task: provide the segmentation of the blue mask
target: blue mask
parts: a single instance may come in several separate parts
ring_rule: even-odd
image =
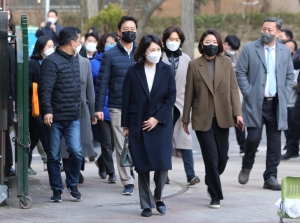
[[[114,47],[116,44],[110,44],[105,46],[105,51],[106,51]]]

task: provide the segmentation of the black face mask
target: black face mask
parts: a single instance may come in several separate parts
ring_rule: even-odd
[[[212,45],[203,45],[203,50],[204,54],[206,54],[208,56],[214,56],[218,53],[219,49],[219,47],[215,45],[211,44]]]
[[[122,32],[122,40],[126,42],[126,43],[130,43],[134,41],[136,37],[136,32],[130,31],[125,31],[127,32]]]

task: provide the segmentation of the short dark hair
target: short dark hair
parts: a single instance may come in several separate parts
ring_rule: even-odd
[[[50,39],[51,41],[51,38],[47,36],[42,36],[38,38],[35,45],[31,58],[34,59],[41,60],[43,59],[42,54],[41,54],[43,50],[47,44]]]
[[[224,50],[223,47],[222,39],[220,33],[218,31],[211,29],[212,30],[208,30],[203,33],[199,41],[198,48],[199,51],[203,56],[204,52],[202,46],[203,46],[203,42],[206,36],[210,35],[210,34],[215,36],[218,44],[219,50],[217,53],[217,55],[218,55],[222,54]]]
[[[276,26],[277,30],[281,30],[282,25],[282,21],[279,19],[275,17],[269,17],[263,20],[265,21],[262,22],[262,26],[265,22],[275,22],[276,24]]]
[[[94,37],[98,43],[99,40],[99,37],[94,33],[86,33],[85,36],[85,40],[89,37]]]
[[[127,16],[122,16],[118,24],[118,30],[121,30],[121,28],[124,22],[129,21],[133,21],[135,24],[137,29],[137,21],[135,17],[126,15]]]
[[[105,46],[107,38],[110,37],[115,38],[113,39],[117,42],[118,40],[116,35],[114,34],[116,33],[106,33],[101,36],[99,41],[96,47],[96,48],[98,52],[102,52],[102,54],[105,50]]]
[[[89,27],[87,31],[88,34],[90,30],[92,30],[92,34],[93,33],[97,36],[99,37],[99,31],[94,27]]]
[[[292,42],[293,43],[295,47],[295,52],[298,48],[298,44],[296,43],[297,42],[291,39],[286,41],[285,40],[284,44],[290,42]]]
[[[284,32],[286,36],[290,38],[290,40],[292,40],[294,36],[292,31],[287,29],[282,29],[281,32]]]
[[[177,33],[179,37],[181,42],[180,46],[181,48],[185,40],[185,36],[181,29],[179,27],[175,26],[171,26],[166,29],[165,30],[163,33],[162,41],[164,46],[166,46],[166,42],[169,37],[170,37],[171,33],[176,32],[177,32]]]
[[[75,43],[77,41],[79,32],[78,33],[78,28],[74,27],[65,27],[60,31],[59,35],[59,39],[58,41],[60,46],[61,46],[68,44],[72,39]]]
[[[240,46],[240,39],[235,35],[228,35],[224,40],[224,44],[225,42],[234,50],[238,50]]]
[[[162,51],[162,44],[161,40],[155,35],[153,34],[149,34],[144,36],[143,36],[139,44],[137,49],[136,50],[134,56],[135,61],[140,64],[141,64],[145,63],[146,59],[145,55],[144,55],[146,51],[151,44],[153,42],[159,45]]]
[[[54,9],[50,9],[47,14],[49,14],[51,12],[55,13],[56,16],[58,16],[58,12]]]

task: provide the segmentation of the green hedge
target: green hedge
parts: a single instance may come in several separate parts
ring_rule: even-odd
[[[223,37],[229,34],[234,34],[240,37],[244,41],[251,41],[257,39],[259,36],[260,31],[262,22],[265,18],[274,16],[282,19],[283,23],[283,28],[291,29],[295,33],[296,41],[299,34],[300,17],[300,13],[249,13],[244,16],[240,14],[226,14],[204,15],[195,15],[195,41],[197,42],[204,31],[208,29],[215,29],[219,31]],[[162,36],[164,29],[171,25],[181,26],[180,17],[167,17],[163,18],[159,17],[151,17],[146,28],[146,33],[154,33],[160,37]]]

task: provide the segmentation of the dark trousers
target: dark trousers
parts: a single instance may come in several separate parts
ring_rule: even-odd
[[[8,128],[5,132],[5,176],[9,176],[10,171],[10,167],[11,169],[13,165],[13,152],[11,143],[9,127]]]
[[[277,168],[280,162],[281,154],[281,132],[278,128],[277,117],[277,100],[275,99],[271,101],[264,101],[262,108],[262,126],[264,123],[266,127],[267,143],[267,150],[266,165],[266,169],[263,175],[265,180],[269,179],[272,175],[277,179]],[[254,163],[256,151],[261,139],[262,131],[262,127],[260,128],[252,127],[248,127],[247,130],[248,134],[247,135],[245,147],[245,153],[242,164],[242,168],[247,169],[252,169]]]
[[[201,148],[203,159],[205,166],[205,183],[208,187],[208,192],[210,193],[212,200],[222,200],[223,198],[222,190],[221,186],[220,175],[224,172],[228,159],[228,154],[229,144],[228,140],[229,134],[229,128],[224,129],[219,127],[216,118],[213,118],[211,129],[207,131],[195,131]]]
[[[100,119],[97,123],[97,130],[99,134],[99,136],[101,147],[101,154],[97,160],[99,166],[105,166],[107,174],[114,174],[115,172],[112,154],[114,150],[114,141],[112,129],[110,121],[105,121],[107,120],[102,121]]]
[[[291,124],[289,129],[288,142],[287,146],[290,150],[292,152],[296,154],[300,153],[299,152],[299,148],[300,130],[300,94],[298,93],[297,99],[292,113],[291,120]]]
[[[286,142],[285,149],[288,150],[289,150],[288,145],[287,147],[288,143],[288,140],[289,136],[288,138],[290,132],[290,128],[292,119],[291,120],[292,114],[292,112],[294,107],[287,107],[287,117],[288,129],[283,131],[285,132],[284,133],[286,138]]]
[[[139,193],[141,209],[151,208],[155,208],[156,204],[151,191],[150,186],[150,172],[147,172],[143,173],[139,173],[138,175],[138,179]],[[164,170],[162,171],[155,171],[154,176],[155,188],[154,193],[154,197],[159,200],[162,198],[162,194],[165,183],[167,179],[168,174],[168,170]]]
[[[29,152],[28,157],[28,168],[30,168],[32,159],[32,156],[33,150],[37,145],[39,141],[40,140],[46,153],[47,153],[47,139],[46,135],[45,128],[42,117],[40,116],[39,116],[35,118],[30,114],[29,115],[29,127],[30,137],[31,143]]]
[[[245,133],[245,131],[243,131],[237,127],[235,127],[235,131],[238,144],[240,148],[240,150],[244,151],[246,138]]]

